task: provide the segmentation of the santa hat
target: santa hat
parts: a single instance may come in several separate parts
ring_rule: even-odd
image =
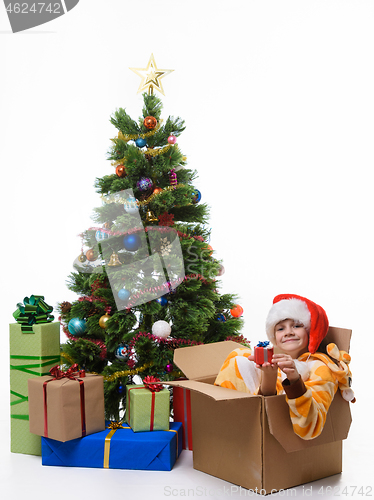
[[[273,305],[269,312],[266,322],[266,332],[269,339],[275,344],[275,334],[274,330],[277,323],[286,319],[291,319],[296,320],[303,324],[309,333],[309,344],[308,349],[310,353],[314,354],[318,348],[321,342],[327,333],[329,325],[326,313],[322,307],[303,297],[291,294],[283,294],[275,297],[273,301]]]

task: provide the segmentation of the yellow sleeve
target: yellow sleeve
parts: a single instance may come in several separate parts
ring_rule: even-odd
[[[251,348],[239,347],[233,351],[228,355],[221,368],[215,380],[214,385],[216,385],[227,388],[239,391],[240,392],[250,392],[245,382],[238,366],[237,359],[239,357],[243,357],[248,358],[251,354]]]
[[[321,361],[315,361],[309,377],[305,384],[306,392],[300,396],[293,399],[286,397],[290,410],[290,415],[294,431],[300,437],[307,440],[312,439],[320,435],[323,429],[326,419],[327,413],[338,387],[338,383],[329,367]]]

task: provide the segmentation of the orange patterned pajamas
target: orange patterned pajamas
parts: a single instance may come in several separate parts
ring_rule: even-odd
[[[329,355],[317,352],[314,354],[304,353],[295,361],[296,367],[301,376],[300,380],[291,385],[279,369],[276,388],[277,394],[286,394],[286,398],[290,411],[290,416],[294,431],[297,435],[306,440],[315,438],[321,433],[324,426],[328,410],[335,394],[339,388],[342,393],[343,398],[349,401],[353,399],[353,393],[350,388],[351,374],[348,365],[351,359],[348,353],[339,350],[335,344],[328,344],[327,351]],[[257,395],[261,380],[261,371],[255,367],[255,363],[247,359],[251,352],[250,348],[237,348],[226,359],[216,379],[215,384],[220,386]]]

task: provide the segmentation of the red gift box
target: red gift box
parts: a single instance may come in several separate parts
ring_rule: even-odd
[[[266,362],[267,362],[271,363],[274,352],[273,346],[267,341],[265,342],[259,342],[259,343],[254,349],[254,353],[255,363],[259,365],[261,365]]]
[[[182,423],[183,429],[183,436],[182,441],[183,445],[183,449],[189,450],[193,450],[192,443],[192,432],[191,409],[191,405],[190,390],[184,388],[178,387],[173,387],[173,401],[174,417],[174,421]]]

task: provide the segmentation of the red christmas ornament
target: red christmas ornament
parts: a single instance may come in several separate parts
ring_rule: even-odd
[[[168,137],[168,143],[173,145],[174,144],[177,142],[177,137],[172,134]]]
[[[152,130],[156,127],[157,123],[157,119],[155,117],[151,116],[147,116],[144,120],[144,125],[147,129]]]
[[[232,316],[237,318],[241,316],[243,313],[243,308],[239,305],[235,305],[234,308],[230,309],[230,312]]]
[[[161,188],[157,187],[153,190],[153,194],[157,195],[158,194],[162,192],[164,190]]]
[[[116,173],[118,177],[122,178],[126,176],[126,170],[124,166],[124,165],[121,164],[116,167]]]

